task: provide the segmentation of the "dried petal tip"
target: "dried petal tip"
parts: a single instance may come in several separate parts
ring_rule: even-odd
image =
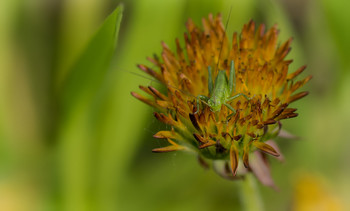
[[[238,155],[238,151],[234,144],[231,144],[230,153],[230,159],[232,174],[234,176],[236,176],[238,165],[239,159]]]
[[[289,98],[288,101],[290,103],[300,99],[308,95],[310,93],[307,91],[303,91],[305,92],[301,92],[294,95]]]
[[[171,145],[172,143],[172,145],[160,148],[153,149],[152,152],[158,153],[163,152],[170,152],[174,151],[183,150],[186,148],[184,147],[183,147],[177,144],[169,139],[168,140],[168,141]]]
[[[161,139],[168,138],[173,138],[175,137],[172,131],[160,131],[158,132],[154,135],[152,136],[155,138]]]
[[[249,168],[249,152],[246,151],[248,150],[244,150],[243,155],[243,163],[245,167],[245,168]]]
[[[149,99],[146,98],[142,96],[137,93],[133,92],[131,92],[131,95],[141,101],[151,106],[156,107],[156,104]]]
[[[277,157],[281,155],[271,146],[265,143],[261,142],[253,142],[253,145],[257,148],[265,153],[272,155]]]

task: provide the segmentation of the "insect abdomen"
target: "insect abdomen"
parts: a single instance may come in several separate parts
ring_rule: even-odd
[[[219,71],[219,72],[216,79],[213,92],[211,97],[219,98],[221,99],[225,98],[225,94],[227,90],[228,86],[227,80],[226,73],[225,71]]]

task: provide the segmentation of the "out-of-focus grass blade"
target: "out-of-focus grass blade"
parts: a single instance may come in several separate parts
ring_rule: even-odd
[[[62,11],[59,17],[60,23],[58,37],[59,35],[59,42],[57,47],[57,51],[55,71],[55,85],[60,84],[73,64],[77,59],[82,51],[89,41],[104,17],[104,10],[108,5],[108,1],[104,0],[87,0],[83,1],[61,0],[60,3],[61,7],[60,11]]]
[[[342,68],[342,71],[349,71],[350,62],[349,58],[350,48],[350,39],[349,41],[350,33],[350,29],[349,25],[350,15],[349,11],[350,3],[349,1],[335,0],[330,1],[324,0],[321,3],[323,7],[330,30],[339,52],[339,55],[344,66],[347,66],[347,68]]]
[[[123,10],[123,6],[119,6],[104,22],[102,26],[93,37],[80,57],[70,70],[62,84],[59,94],[60,114],[60,119],[58,131],[58,139],[59,145],[58,162],[60,166],[60,174],[61,183],[59,192],[62,198],[58,199],[64,210],[88,210],[88,208],[95,206],[95,201],[90,199],[94,198],[93,182],[96,175],[94,162],[98,149],[93,145],[96,141],[94,138],[95,131],[93,117],[93,113],[98,95],[110,66],[115,50]]]
[[[94,36],[78,60],[69,72],[62,85],[62,101],[64,108],[71,107],[80,101],[84,102],[94,96],[106,75],[108,68],[110,65],[112,57],[114,53],[122,15],[122,6],[119,6],[105,21],[102,26]]]
[[[129,17],[128,28],[124,31],[125,35],[121,47],[118,51],[116,71],[112,78],[110,92],[106,98],[105,108],[101,114],[102,118],[100,122],[101,132],[100,136],[101,144],[101,153],[99,158],[101,165],[98,171],[100,175],[98,189],[101,202],[98,203],[103,206],[99,210],[114,210],[110,208],[116,206],[118,197],[117,193],[123,193],[119,186],[124,182],[123,178],[126,174],[127,168],[138,149],[139,143],[143,140],[142,135],[147,134],[147,141],[152,141],[153,131],[149,132],[147,127],[154,121],[151,108],[131,96],[129,91],[137,91],[140,84],[147,85],[158,86],[158,84],[132,74],[130,72],[142,73],[136,67],[137,63],[151,65],[146,59],[147,56],[152,56],[153,53],[160,54],[161,50],[160,43],[163,39],[170,47],[175,45],[175,37],[180,36],[184,30],[184,23],[181,16],[184,8],[185,0],[171,0],[167,1],[149,0],[147,1],[141,0],[134,1],[133,16]],[[150,123],[145,122],[147,116],[152,119]],[[182,30],[179,34],[180,25]]]
[[[5,137],[5,133],[7,129],[8,121],[11,118],[7,109],[8,103],[4,103],[8,101],[7,96],[7,92],[6,82],[9,80],[8,71],[12,68],[10,63],[12,54],[11,49],[11,42],[12,30],[11,25],[14,20],[14,12],[16,7],[17,1],[9,2],[2,1],[0,4],[0,46],[2,46],[0,50],[0,111],[0,155],[1,153],[0,160],[0,164],[4,161],[4,152],[9,151],[6,145],[7,145]],[[0,173],[2,170],[0,167]]]

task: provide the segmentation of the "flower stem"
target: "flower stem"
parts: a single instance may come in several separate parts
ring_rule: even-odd
[[[251,174],[247,174],[243,180],[240,184],[241,189],[240,194],[242,206],[242,210],[249,211],[263,211],[264,209],[263,204],[257,184],[255,177]]]

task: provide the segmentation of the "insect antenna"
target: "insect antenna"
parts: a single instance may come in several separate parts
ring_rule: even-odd
[[[226,32],[230,18],[232,10],[232,6],[231,5],[230,10],[228,16],[228,18],[226,22],[224,31],[223,36],[221,43],[219,54],[217,63],[215,71],[216,73],[219,69],[219,63],[222,52],[224,39],[226,34]]]

